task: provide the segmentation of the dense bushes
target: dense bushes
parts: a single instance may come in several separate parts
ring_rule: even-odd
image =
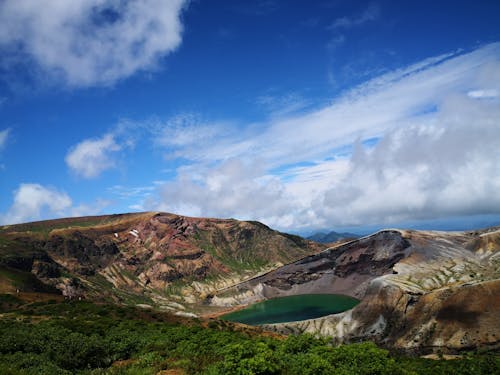
[[[500,373],[499,358],[493,355],[477,355],[453,361],[434,361],[415,358],[396,358],[371,343],[364,343],[335,347],[330,346],[327,339],[317,339],[309,335],[291,336],[285,339],[244,334],[215,324],[205,328],[201,323],[181,324],[170,320],[163,315],[131,309],[82,303],[34,304],[22,312],[5,314],[0,321],[0,374],[60,374],[71,373],[96,374],[154,374],[163,369],[181,369],[187,373],[226,374],[284,374],[288,375],[355,374],[484,374]]]

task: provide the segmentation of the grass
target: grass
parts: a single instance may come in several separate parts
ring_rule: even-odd
[[[72,228],[86,228],[106,225],[117,224],[125,220],[130,220],[136,217],[149,214],[147,213],[140,213],[138,214],[118,214],[114,215],[92,216],[76,218],[70,218],[50,220],[4,226],[0,228],[0,234],[4,233],[19,232],[27,232],[47,236],[51,231],[56,230]]]
[[[215,258],[235,272],[242,272],[250,270],[253,271],[257,271],[261,270],[265,267],[271,265],[268,261],[261,259],[256,259],[251,256],[252,252],[245,251],[246,255],[241,257],[241,250],[239,259],[238,257],[238,251],[236,254],[236,259],[233,251],[219,251],[210,243],[206,240],[201,240],[202,243],[200,247],[211,254]],[[199,237],[203,238],[203,235],[199,235]]]
[[[52,293],[59,294],[60,292],[55,288],[44,284],[40,281],[31,273],[17,270],[2,266],[0,266],[0,281],[2,281],[2,284],[11,286],[11,288],[18,289],[21,291],[38,292]]]

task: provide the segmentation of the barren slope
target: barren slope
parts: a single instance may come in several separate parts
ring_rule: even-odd
[[[483,231],[465,232],[433,232],[398,230],[386,230],[319,253],[290,264],[264,275],[223,291],[211,299],[212,304],[229,306],[249,303],[278,296],[308,293],[340,293],[359,298],[362,302],[353,309],[344,313],[307,321],[270,325],[265,327],[284,333],[305,331],[334,337],[338,342],[346,342],[370,339],[394,348],[424,352],[436,349],[452,351],[488,346],[497,348],[500,335],[500,232],[497,227]]]

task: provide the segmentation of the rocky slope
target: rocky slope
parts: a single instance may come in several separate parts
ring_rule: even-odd
[[[431,352],[437,350],[452,352],[480,347],[499,347],[500,325],[500,228],[492,228],[483,231],[463,232],[432,232],[397,230],[385,230],[305,258],[258,277],[225,290],[209,299],[211,304],[227,306],[240,305],[278,296],[311,293],[341,293],[361,299],[361,303],[350,311],[312,320],[270,325],[265,327],[282,333],[307,332],[333,337],[337,342],[350,342],[369,339],[396,349],[419,352]]]
[[[0,227],[0,292],[25,291],[30,290],[37,291],[58,290],[68,297],[107,299],[128,303],[155,305],[160,308],[184,310],[187,304],[193,304],[219,288],[239,282],[256,274],[321,250],[319,245],[301,238],[277,232],[260,223],[233,220],[193,218],[164,213],[143,213],[55,220]]]

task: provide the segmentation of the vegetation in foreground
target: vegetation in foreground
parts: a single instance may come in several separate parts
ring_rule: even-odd
[[[291,336],[287,338],[267,336],[251,330],[236,329],[231,323],[219,321],[204,322],[196,320],[184,320],[162,313],[108,305],[98,305],[88,302],[42,302],[23,305],[12,295],[0,295],[0,305],[3,310],[0,316],[0,374],[155,374],[169,369],[171,374],[315,374],[487,374],[500,373],[500,356],[493,354],[469,354],[460,359],[446,361],[392,356],[386,351],[368,342],[337,347],[330,346],[327,339],[317,339],[309,335]]]

